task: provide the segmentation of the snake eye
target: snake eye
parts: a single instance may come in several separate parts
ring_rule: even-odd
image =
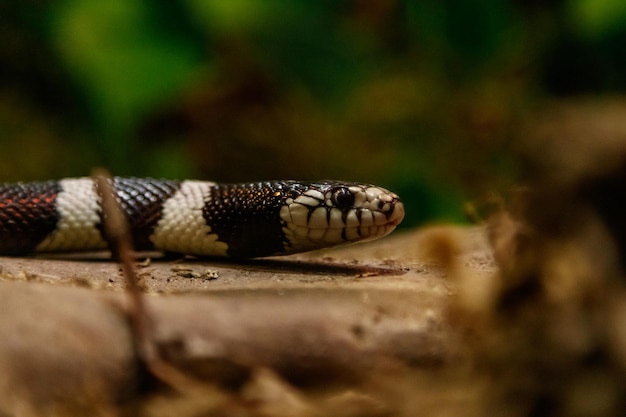
[[[331,198],[333,204],[338,208],[344,208],[352,206],[354,204],[355,198],[354,194],[348,189],[344,187],[340,187],[333,190]]]

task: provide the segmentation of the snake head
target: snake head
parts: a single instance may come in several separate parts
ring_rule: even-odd
[[[387,235],[392,232],[404,217],[404,206],[396,194],[378,186],[350,182],[324,181],[301,183],[286,183],[284,204],[280,207],[280,217],[287,242],[286,250],[294,252],[376,239]]]
[[[202,211],[205,222],[210,229],[209,237],[218,240],[228,256],[244,258],[295,253],[380,238],[392,232],[404,217],[404,208],[397,195],[385,189],[371,185],[349,182],[327,181],[305,182],[287,180],[240,184],[215,184],[210,188],[209,197],[204,199]],[[208,242],[208,246],[213,249],[213,242]]]

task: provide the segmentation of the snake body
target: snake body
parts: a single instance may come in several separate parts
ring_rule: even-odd
[[[383,188],[367,184],[332,181],[301,182],[290,180],[232,184],[187,180],[182,181],[115,177],[109,180],[116,198],[128,220],[135,250],[155,250],[200,256],[226,256],[246,258],[288,254],[379,238],[391,233],[404,217],[404,208],[397,195]],[[108,239],[102,226],[103,216],[101,191],[92,178],[70,178],[57,181],[0,184],[0,254],[19,255],[40,252],[70,252],[108,248]]]

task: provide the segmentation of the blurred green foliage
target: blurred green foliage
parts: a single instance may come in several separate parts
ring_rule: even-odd
[[[102,165],[119,175],[204,178],[227,182],[271,178],[341,178],[379,183],[399,192],[408,205],[407,225],[430,220],[462,220],[462,202],[468,196],[515,180],[517,167],[509,149],[520,133],[521,121],[529,108],[558,95],[623,93],[626,88],[626,5],[622,0],[507,1],[503,0],[266,0],[69,0],[50,2],[31,0],[4,0],[0,5],[0,180],[26,180],[90,174],[91,167]]]

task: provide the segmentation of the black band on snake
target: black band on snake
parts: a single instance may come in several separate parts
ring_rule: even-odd
[[[126,178],[112,178],[111,182],[117,198],[129,222],[136,250],[157,250],[199,256],[228,256],[246,258],[288,254],[380,238],[392,232],[404,217],[404,208],[396,194],[374,185],[333,181],[299,182],[290,180],[237,184],[223,184],[201,181],[184,181]],[[0,184],[0,254],[19,255],[40,252],[69,252],[104,249],[108,247],[102,226],[101,196],[92,178],[76,178],[43,182]]]

